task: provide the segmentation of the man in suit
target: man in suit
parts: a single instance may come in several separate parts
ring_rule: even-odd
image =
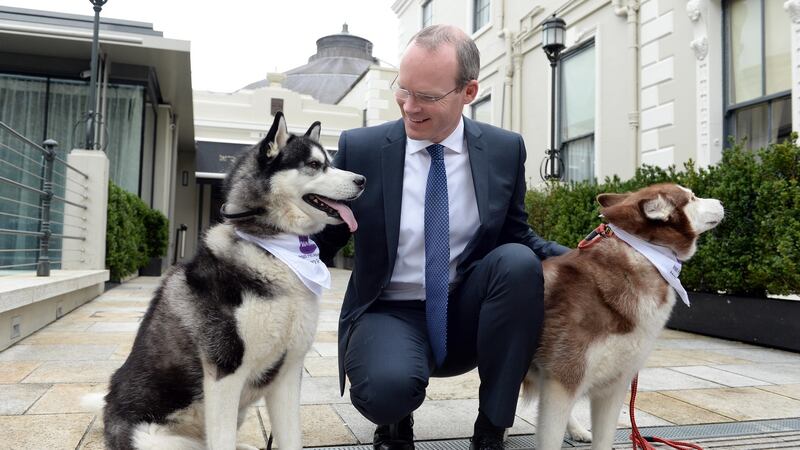
[[[365,417],[377,424],[374,447],[379,450],[413,450],[412,412],[422,404],[429,377],[461,375],[477,367],[480,375],[479,405],[471,449],[503,449],[503,431],[513,424],[520,386],[538,342],[543,314],[543,281],[541,259],[568,251],[562,245],[541,239],[530,229],[524,208],[526,152],[520,135],[462,117],[463,108],[474,100],[478,92],[479,53],[473,41],[457,27],[435,25],[418,32],[404,53],[393,88],[403,119],[378,126],[345,131],[341,136],[334,166],[367,176],[366,192],[350,206],[359,224],[355,237],[355,265],[344,299],[338,330],[340,383],[343,393],[345,373],[349,379],[351,402]],[[331,257],[349,238],[347,227],[329,227],[315,238],[324,257]]]

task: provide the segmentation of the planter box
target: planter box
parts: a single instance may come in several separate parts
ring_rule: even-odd
[[[688,307],[678,301],[667,324],[668,328],[728,339],[786,350],[800,352],[800,301],[765,298],[755,298],[703,293],[695,293],[690,292],[689,296],[692,306]]]
[[[162,276],[162,258],[150,258],[148,265],[142,268],[140,268],[138,274],[142,276]]]
[[[350,257],[345,257],[339,251],[333,260],[333,267],[349,270],[352,270],[354,266],[354,258]]]

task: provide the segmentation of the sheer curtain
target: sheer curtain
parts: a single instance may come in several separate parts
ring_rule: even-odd
[[[0,74],[0,120],[38,144],[49,138],[58,141],[57,155],[65,161],[70,150],[84,146],[88,90],[88,82],[82,81]],[[144,88],[140,86],[110,84],[107,88],[106,116],[99,128],[105,137],[111,180],[130,192],[138,195],[144,104]],[[41,188],[43,164],[41,152],[8,133],[0,131],[0,176],[36,188]],[[0,182],[0,229],[39,231],[40,201],[38,193]],[[38,253],[38,238],[30,236],[22,236],[0,233],[0,269],[4,266],[30,264],[16,269],[33,270]],[[57,234],[78,235],[81,230],[63,229],[64,203],[55,199],[51,208],[52,233]],[[55,196],[65,197],[66,178],[78,178],[76,174],[66,170],[63,164],[56,162],[54,166],[53,183]],[[51,260],[61,260],[61,239],[51,239]]]
[[[0,74],[0,121],[35,142],[42,143],[44,134],[45,106],[47,83],[45,78],[15,76]],[[43,159],[40,151],[27,144],[3,129],[0,133],[0,176],[34,188],[41,188],[42,164]],[[0,182],[0,228],[14,230],[39,231],[40,198],[38,193]],[[34,262],[38,254],[38,241],[37,237],[6,234],[0,234],[0,249],[7,250],[0,253],[0,266],[14,266],[25,264],[29,265],[12,268],[18,270],[35,270]]]
[[[144,97],[144,88],[140,86],[116,85],[109,85],[107,89],[107,100],[105,124],[107,131],[107,143],[106,150],[110,163],[110,178],[125,190],[138,195],[139,191],[139,172],[140,168]]]
[[[563,145],[562,153],[565,169],[565,181],[591,181],[595,179],[594,168],[594,136],[592,135],[587,137],[571,141]]]

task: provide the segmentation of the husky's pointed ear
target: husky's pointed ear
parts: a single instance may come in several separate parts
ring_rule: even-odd
[[[609,207],[620,203],[627,198],[629,194],[602,193],[596,197],[597,202],[603,207]]]
[[[259,151],[269,159],[274,158],[287,143],[289,135],[283,113],[279,111],[275,115],[273,123],[266,137],[261,142],[259,146]]]
[[[674,205],[666,199],[660,195],[654,199],[644,200],[639,204],[645,216],[652,220],[667,221],[674,209]]]
[[[319,121],[315,121],[309,128],[305,135],[307,137],[311,139],[316,142],[319,142],[321,129],[321,124]]]

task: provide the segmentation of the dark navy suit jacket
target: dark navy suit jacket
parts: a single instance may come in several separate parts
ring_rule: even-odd
[[[350,205],[359,225],[355,235],[355,264],[345,296],[340,317],[338,337],[340,388],[344,389],[344,359],[350,335],[351,326],[358,318],[379,296],[390,280],[397,254],[401,207],[406,135],[402,119],[378,126],[349,130],[341,133],[338,150],[333,162],[336,167],[364,175],[366,179],[366,188],[362,195]],[[567,252],[566,248],[556,243],[542,239],[530,229],[524,207],[524,198],[526,190],[524,167],[526,156],[525,146],[519,134],[464,118],[464,128],[480,222],[480,226],[457,261],[457,281],[494,248],[506,243],[520,243],[529,247],[542,259]],[[350,238],[346,226],[330,226],[314,237],[324,259],[332,257]]]

